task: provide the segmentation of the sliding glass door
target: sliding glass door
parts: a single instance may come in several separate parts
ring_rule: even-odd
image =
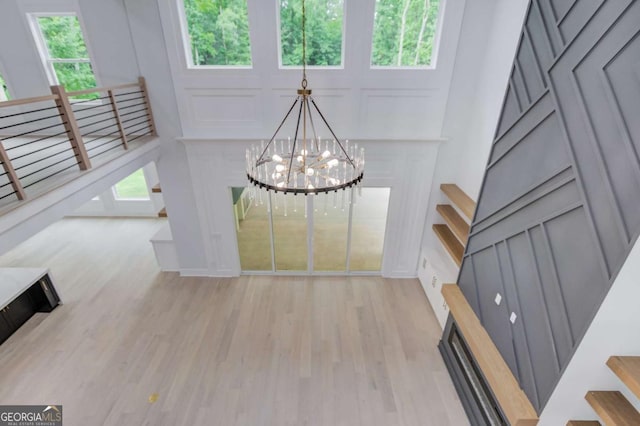
[[[366,188],[307,196],[259,191],[252,188],[231,188],[242,272],[352,273],[381,271],[390,188]]]
[[[390,193],[390,188],[362,188],[361,196],[354,198],[355,202],[352,206],[351,251],[350,262],[350,269],[354,271],[381,271],[383,250]]]
[[[276,271],[308,271],[307,217],[305,207],[306,197],[298,195],[268,192],[272,207],[271,211],[273,227],[273,242]]]
[[[337,193],[320,194],[313,196],[313,259],[314,271],[335,272],[347,272],[347,257],[349,226],[349,202],[351,195],[351,189]]]

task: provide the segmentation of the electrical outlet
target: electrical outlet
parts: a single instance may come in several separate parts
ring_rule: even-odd
[[[428,262],[427,263],[427,258],[425,257],[423,258],[422,267],[424,269],[426,269]]]
[[[435,288],[438,280],[436,275],[433,275],[432,278],[431,283],[433,288]]]

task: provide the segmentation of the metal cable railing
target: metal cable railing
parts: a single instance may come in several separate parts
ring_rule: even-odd
[[[137,83],[103,88],[96,88],[67,93],[62,86],[52,86],[52,95],[0,102],[0,206],[35,195],[44,188],[41,184],[55,183],[50,179],[56,176],[69,175],[91,168],[93,159],[108,153],[112,154],[128,149],[130,143],[145,136],[155,135],[155,128],[144,79],[140,78]],[[100,162],[108,161],[110,157],[101,157]],[[91,98],[77,100],[82,94]]]

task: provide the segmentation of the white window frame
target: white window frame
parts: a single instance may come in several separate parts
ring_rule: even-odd
[[[347,9],[346,4],[348,0],[342,0],[343,15],[342,20],[341,56],[340,65],[325,66],[323,65],[307,65],[306,69],[333,70],[345,70],[346,31],[347,23]],[[281,29],[281,4],[280,0],[276,0],[276,25],[278,61],[279,69],[290,70],[303,69],[302,65],[283,65],[282,60]]]
[[[83,22],[79,14],[70,10],[69,12],[49,12],[27,13],[29,22],[38,51],[40,55],[43,66],[48,79],[51,85],[60,85],[57,75],[54,68],[54,63],[90,63],[94,79],[96,82],[96,87],[100,87],[98,76],[96,72],[88,40]],[[75,17],[78,21],[87,52],[88,58],[80,58],[68,59],[52,58],[42,31],[38,21],[39,17],[51,17],[54,16],[70,16]]]
[[[150,199],[116,199],[113,186],[110,187],[90,200],[68,216],[114,217],[157,217],[158,212],[165,204],[161,193],[152,193],[153,182],[158,182],[158,176],[155,163],[151,162],[142,167]]]
[[[435,70],[437,67],[437,63],[439,55],[440,45],[443,28],[444,13],[447,5],[447,0],[440,0],[439,4],[439,8],[437,16],[436,28],[434,36],[432,52],[429,65],[406,66],[384,65],[373,65],[373,42],[375,30],[375,21],[376,11],[374,5],[374,18],[370,49],[371,53],[369,60],[370,69],[375,70]]]
[[[1,76],[6,85],[7,91],[9,93],[9,97],[7,98],[2,87],[0,87],[0,102],[10,100],[13,98],[13,92],[10,87],[10,85],[7,79],[6,78],[6,73],[4,72],[4,68],[0,62],[0,78]]]
[[[188,69],[202,70],[205,69],[253,69],[253,47],[251,41],[251,30],[249,27],[249,47],[251,62],[249,65],[198,65],[194,64],[191,46],[189,30],[184,3],[184,0],[176,0],[176,5],[178,14],[179,26],[179,31],[181,38],[186,64]],[[249,1],[247,0],[247,21],[248,19],[248,10],[250,6]]]
[[[145,182],[145,186],[147,189],[147,198],[130,198],[122,197],[118,194],[117,187],[117,183],[112,186],[111,191],[115,202],[151,202],[151,196],[152,190],[147,175],[149,172],[147,167],[142,167],[141,169],[143,173],[143,177]],[[123,180],[129,177],[131,175],[127,175]],[[136,169],[132,174],[138,171]]]

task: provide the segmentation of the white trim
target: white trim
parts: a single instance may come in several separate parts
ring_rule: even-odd
[[[443,27],[443,23],[445,18],[445,11],[448,5],[448,0],[440,0],[439,10],[438,12],[436,32],[434,36],[434,39],[432,51],[430,68],[435,69],[437,68],[437,64],[439,59]]]
[[[231,275],[212,275],[208,269],[204,268],[183,268],[175,271],[180,273],[180,277],[209,277],[218,276],[222,277],[233,276]],[[166,270],[169,271],[171,270]]]
[[[94,65],[93,57],[87,33],[79,10],[64,12],[59,11],[51,12],[26,12],[27,20],[31,31],[45,71],[48,80],[51,85],[57,85],[61,84],[58,78],[53,63],[89,63],[97,87],[100,87],[100,81]],[[38,20],[41,17],[51,17],[53,16],[68,16],[75,17],[79,24],[84,44],[87,51],[87,58],[52,58]]]
[[[249,6],[247,0],[243,0],[247,3],[247,21],[249,44],[249,50],[251,63],[248,65],[195,65],[194,63],[190,40],[191,40],[186,13],[184,6],[184,0],[175,0],[175,5],[177,9],[178,30],[181,40],[178,44],[182,47],[186,68],[190,70],[209,69],[209,70],[232,69],[253,69],[253,51],[250,36],[249,20],[248,17],[249,13],[248,10]]]
[[[307,65],[306,69],[331,70],[345,70],[345,65],[346,35],[347,11],[346,4],[347,0],[342,0],[342,21],[341,44],[341,52],[340,65],[323,66],[323,65]],[[278,68],[281,70],[302,70],[302,65],[283,65],[282,61],[281,24],[280,20],[281,14],[281,4],[280,0],[275,0],[276,6],[275,10],[276,12],[276,35],[277,39],[276,42],[277,48]]]
[[[371,70],[382,70],[386,71],[403,70],[413,70],[422,71],[435,70],[437,67],[437,62],[440,44],[441,40],[441,36],[444,18],[445,17],[444,12],[446,6],[447,0],[439,0],[435,34],[434,33],[433,45],[429,65],[402,66],[388,65],[373,65],[373,37],[375,33],[375,8],[373,18],[374,20],[371,41],[371,49],[369,62]]]
[[[9,81],[7,79],[5,69],[0,61],[0,76],[4,82],[9,96],[8,97],[6,96],[2,87],[0,87],[0,102],[2,101],[6,101],[14,98],[13,94],[13,90],[11,89]]]

